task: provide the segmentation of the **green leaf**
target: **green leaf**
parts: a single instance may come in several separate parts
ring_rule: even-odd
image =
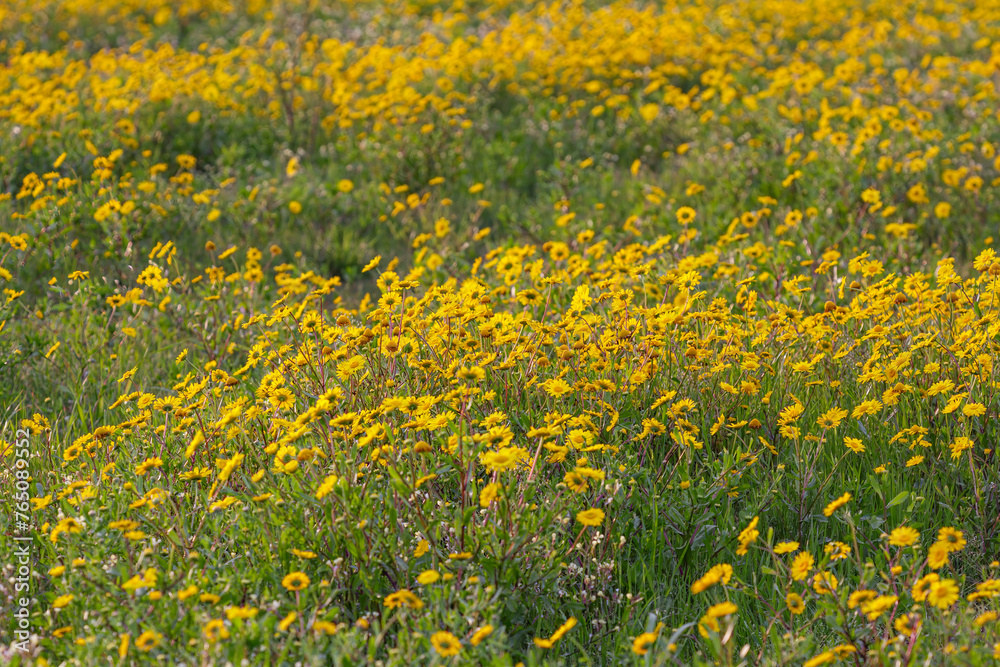
[[[910,491],[903,491],[898,494],[887,504],[886,509],[891,508],[904,502],[910,495]]]
[[[880,485],[875,477],[869,477],[868,480],[869,485],[876,493],[880,499],[884,500],[884,496]]]

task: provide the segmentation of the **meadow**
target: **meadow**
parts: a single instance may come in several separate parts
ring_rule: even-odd
[[[1000,3],[969,0],[558,0],[7,0],[0,9],[0,540],[0,664],[25,665],[987,665],[1000,659],[1000,427],[1000,255]],[[16,552],[29,544],[30,574],[22,576]]]

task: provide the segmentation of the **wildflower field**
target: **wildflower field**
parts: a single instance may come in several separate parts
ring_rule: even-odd
[[[1000,423],[1000,256],[1000,4],[994,0],[559,0],[8,0],[0,6],[0,539],[0,664],[19,665],[895,665],[994,664],[1000,657]]]

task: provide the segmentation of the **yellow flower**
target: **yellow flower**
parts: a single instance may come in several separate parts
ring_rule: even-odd
[[[59,536],[64,533],[75,534],[81,533],[83,529],[82,525],[74,517],[67,517],[63,519],[53,528],[49,537],[51,542],[54,544],[58,542]]]
[[[805,610],[805,604],[803,598],[796,593],[792,592],[786,596],[786,605],[790,612],[795,615],[801,615]]]
[[[927,396],[933,396],[950,391],[955,388],[955,384],[950,378],[933,383],[926,391]]]
[[[135,474],[139,476],[143,476],[150,470],[154,468],[160,468],[163,464],[163,460],[158,457],[152,457],[147,459],[136,467]]]
[[[854,609],[864,603],[874,599],[878,596],[874,591],[864,590],[858,590],[851,594],[848,599],[848,609]]]
[[[865,447],[860,439],[849,437],[844,437],[844,445],[851,450],[856,453],[862,453],[865,451]]]
[[[824,552],[830,556],[831,562],[847,558],[851,552],[851,548],[847,545],[838,541],[834,541],[824,545]]]
[[[687,225],[695,219],[696,215],[696,211],[692,208],[684,205],[677,210],[676,215],[678,222],[683,225]]]
[[[74,595],[68,594],[57,597],[52,603],[52,608],[57,609],[63,608],[69,605],[72,600],[74,599]]]
[[[285,633],[297,617],[297,613],[293,611],[288,613],[278,625],[279,629]]]
[[[301,572],[293,572],[283,577],[282,584],[288,591],[299,591],[305,589],[310,584],[310,580],[308,576]]]
[[[156,647],[162,641],[162,636],[151,630],[145,631],[136,638],[135,643],[136,648],[142,651],[147,652]]]
[[[210,643],[214,643],[222,639],[227,639],[230,635],[223,620],[219,619],[214,619],[206,623],[202,631],[206,639]]]
[[[551,637],[547,639],[535,638],[534,641],[535,645],[541,648],[550,648],[570,630],[578,623],[575,617],[571,617],[559,627]]]
[[[541,383],[542,388],[551,396],[558,398],[572,391],[572,387],[570,385],[560,378],[554,378]]]
[[[813,579],[813,589],[818,594],[831,594],[837,589],[838,581],[836,577],[831,572],[818,572]]]
[[[928,565],[933,569],[939,569],[948,563],[949,554],[951,549],[948,543],[938,541],[934,543],[928,550]]]
[[[946,609],[956,602],[959,596],[959,590],[954,580],[950,579],[944,579],[931,582],[927,590],[926,599],[928,603],[942,610]]]
[[[912,595],[915,601],[920,602],[926,599],[929,588],[931,584],[939,581],[940,579],[939,575],[935,573],[929,573],[918,580],[914,585],[912,589]]]
[[[444,238],[451,231],[450,223],[447,219],[442,217],[438,219],[435,223],[435,235],[439,238]]]
[[[709,631],[717,633],[721,630],[717,619],[706,614],[699,621],[698,626],[699,634],[704,638],[709,639]]]
[[[980,416],[986,413],[986,407],[981,403],[967,403],[963,408],[963,414],[966,416]]]
[[[420,574],[417,578],[418,583],[422,585],[428,585],[432,584],[436,582],[440,579],[440,575],[437,571],[433,570],[426,570]]]
[[[492,633],[494,629],[492,625],[488,624],[479,628],[469,639],[471,645],[477,646],[488,636]]]
[[[318,620],[313,623],[312,629],[317,632],[321,632],[328,635],[334,634],[338,631],[338,627],[335,624],[328,621]]]
[[[331,474],[326,477],[317,490],[315,496],[318,499],[322,499],[332,492],[339,478],[336,474]]]
[[[554,643],[563,637],[567,633],[576,626],[578,620],[574,617],[570,617],[556,630],[550,638],[550,641]]]
[[[791,575],[793,580],[799,581],[805,579],[808,574],[811,570],[815,561],[811,554],[807,552],[801,552],[794,560],[791,567]]]
[[[605,514],[602,509],[592,508],[577,513],[576,517],[577,521],[585,526],[590,526],[592,527],[601,525],[604,522]]]
[[[226,616],[230,621],[239,620],[243,620],[256,617],[259,611],[257,608],[251,607],[232,606],[226,609]]]
[[[480,506],[484,508],[489,506],[496,498],[501,487],[501,485],[497,483],[490,483],[483,488],[480,493]]]
[[[731,565],[723,563],[714,566],[704,575],[691,586],[691,590],[692,594],[697,594],[720,582],[724,585],[728,584],[732,576],[733,572]]]
[[[843,419],[847,417],[848,412],[835,406],[826,412],[817,419],[817,425],[825,429],[829,429],[836,428]]]
[[[429,541],[421,539],[418,543],[413,555],[415,558],[419,558],[426,554],[429,550],[430,546]]]
[[[850,644],[842,644],[833,648],[832,651],[837,659],[843,659],[857,652],[857,648]]]
[[[648,123],[650,123],[658,117],[660,113],[660,108],[658,104],[654,103],[649,103],[642,105],[639,109],[639,115]]]
[[[898,602],[898,596],[892,595],[882,595],[861,604],[861,611],[866,614],[868,620],[875,620],[878,618],[890,608]]]
[[[967,600],[972,601],[982,598],[990,599],[1000,596],[1000,581],[993,579],[988,579],[977,585],[976,592],[969,595]],[[996,561],[992,561],[991,567],[1000,567]]]
[[[829,503],[825,508],[823,512],[824,516],[830,516],[838,509],[850,501],[852,497],[850,493],[845,493],[840,497]]]
[[[825,651],[810,659],[803,663],[803,667],[817,667],[835,661],[836,657],[832,651]]]
[[[998,613],[994,611],[988,611],[979,615],[974,621],[974,625],[978,628],[983,626],[984,624],[998,620]]]
[[[485,370],[478,366],[474,366],[470,367],[465,367],[461,368],[456,372],[456,376],[460,379],[468,382],[473,381],[471,382],[479,381],[485,378],[486,375]]]
[[[183,601],[197,594],[199,590],[198,586],[192,585],[180,591],[178,591],[177,596],[178,600]]]
[[[963,532],[950,527],[944,527],[939,530],[938,535],[938,542],[946,545],[949,552],[957,552],[963,550],[966,545],[966,541],[964,538]]]
[[[586,491],[588,487],[588,480],[578,472],[574,471],[567,471],[564,476],[563,481],[569,489],[575,493],[582,493]]]
[[[903,635],[911,635],[919,629],[921,624],[921,619],[919,614],[915,613],[910,613],[899,616],[894,622],[893,626],[896,631]]]
[[[919,532],[912,528],[907,526],[901,526],[894,529],[890,534],[889,545],[904,547],[914,544],[919,538]]]
[[[336,376],[342,381],[346,382],[365,367],[366,363],[365,357],[361,355],[355,355],[350,358],[337,364],[337,369]]]
[[[649,646],[653,644],[656,641],[657,637],[654,633],[647,632],[641,634],[634,639],[632,648],[633,652],[639,655],[644,655],[648,652]]]
[[[528,453],[525,449],[518,447],[505,447],[495,452],[487,452],[480,455],[480,461],[486,468],[492,472],[500,472],[508,470],[514,467],[518,462],[527,458]]]
[[[384,601],[384,605],[391,609],[403,606],[414,609],[420,609],[425,605],[417,596],[407,589],[402,589],[385,597]]]
[[[879,400],[872,400],[866,401],[856,406],[852,413],[852,418],[856,419],[868,415],[873,415],[882,409],[882,404]]]
[[[461,644],[457,637],[451,633],[446,631],[441,631],[434,633],[431,637],[431,642],[437,652],[444,657],[448,657],[456,655],[461,651]]]
[[[711,606],[707,611],[707,615],[714,618],[722,617],[737,612],[738,608],[735,604],[729,601],[727,601]]]
[[[748,551],[748,546],[756,540],[760,533],[756,528],[759,521],[759,517],[755,516],[744,530],[739,534],[738,538],[737,555],[745,555]]]

